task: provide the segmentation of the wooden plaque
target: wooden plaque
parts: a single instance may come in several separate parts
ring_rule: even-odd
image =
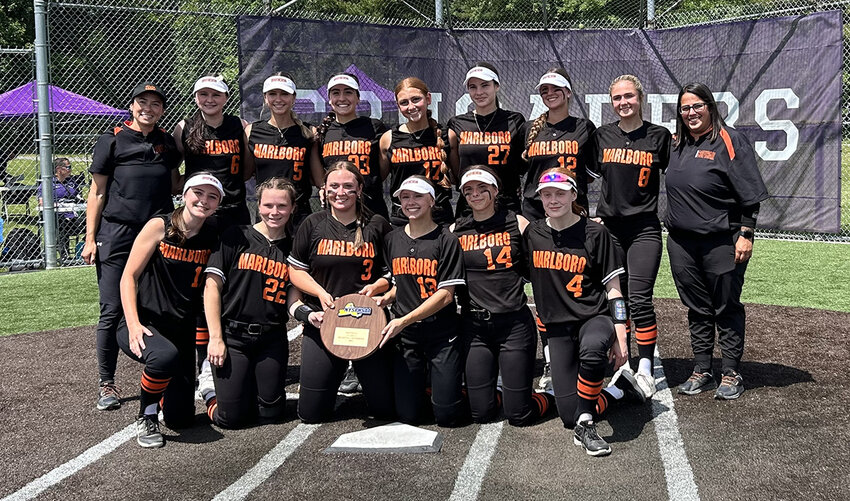
[[[366,357],[374,352],[378,347],[382,338],[381,332],[387,322],[386,314],[383,309],[377,306],[374,299],[358,294],[350,294],[339,298],[334,301],[335,309],[326,311],[320,331],[323,343],[331,353],[340,358],[350,360],[358,360]]]

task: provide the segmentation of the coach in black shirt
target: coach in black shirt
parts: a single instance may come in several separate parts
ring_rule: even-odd
[[[695,364],[693,375],[677,389],[680,394],[692,395],[715,388],[716,382],[711,373],[711,364],[716,328],[722,356],[722,380],[714,395],[719,399],[736,399],[744,392],[743,381],[738,369],[744,347],[745,311],[740,299],[747,264],[752,254],[754,230],[760,202],[769,197],[758,169],[752,145],[743,134],[725,125],[711,92],[703,83],[690,83],[683,87],[678,98],[677,132],[666,174],[668,208],[665,223],[669,231],[668,251],[673,277],[683,304],[688,307],[688,319]]]

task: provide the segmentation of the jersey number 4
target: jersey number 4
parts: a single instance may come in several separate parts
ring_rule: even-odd
[[[577,298],[582,296],[582,281],[583,275],[577,273],[570,281],[566,286],[566,289],[570,292]]]
[[[266,287],[263,290],[262,298],[268,301],[286,305],[286,292],[285,288],[286,282],[282,282],[274,278],[267,278],[265,282]]]

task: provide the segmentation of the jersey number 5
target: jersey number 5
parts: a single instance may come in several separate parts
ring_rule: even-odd
[[[293,166],[293,171],[292,181],[301,181],[303,174],[303,169],[304,161],[294,161]]]
[[[280,304],[286,304],[286,292],[285,287],[281,287],[281,285],[285,286],[285,282],[282,283],[278,280],[274,278],[267,278],[265,282],[266,286],[263,290],[263,299]]]

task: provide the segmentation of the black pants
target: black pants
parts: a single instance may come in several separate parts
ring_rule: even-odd
[[[654,287],[660,265],[662,250],[662,243],[660,222],[655,214],[649,214],[625,218],[606,218],[604,221],[612,236],[616,245],[616,252],[626,271],[626,275],[620,277],[620,284],[623,295],[628,301],[629,313],[637,342],[640,357],[653,359],[657,335],[657,320],[652,300]]]
[[[321,422],[331,416],[334,409],[338,389],[348,365],[348,361],[337,357],[329,352],[321,340],[319,330],[311,325],[305,325],[302,346],[300,381],[300,392],[298,404],[298,414],[302,421],[309,423]],[[362,386],[370,414],[378,420],[391,420],[395,418],[393,382],[393,355],[391,347],[384,347],[364,359],[352,362],[354,369]]]
[[[99,377],[101,381],[114,381],[119,349],[115,334],[123,316],[120,293],[120,280],[135,238],[141,230],[142,226],[131,226],[102,219],[96,236],[97,250],[95,263],[100,299],[100,314],[96,332],[96,342]]]
[[[551,360],[552,381],[557,408],[565,427],[572,429],[581,413],[589,413],[597,420],[597,402],[608,361],[608,352],[616,337],[613,323],[610,317],[603,315],[598,315],[582,323],[562,323],[546,324]],[[590,384],[596,387],[595,395],[589,395],[581,388]]]
[[[501,368],[503,409],[510,424],[514,426],[524,426],[532,423],[540,417],[537,406],[532,403],[532,383],[537,344],[536,330],[533,315],[526,306],[515,312],[492,315],[490,320],[477,320],[470,315],[464,314],[463,326],[465,335],[472,336],[466,362],[466,379],[472,419],[477,422],[484,422],[493,419],[498,411],[496,392],[497,377]]]
[[[158,401],[157,395],[146,394],[145,389],[146,385],[144,379],[148,377],[158,380],[170,380],[162,395],[162,409],[165,420],[170,428],[180,428],[189,426],[194,422],[195,407],[194,400],[195,380],[194,357],[194,321],[186,322],[161,320],[154,323],[142,317],[141,323],[152,332],[153,336],[144,336],[143,340],[146,346],[142,353],[142,357],[137,357],[130,349],[128,328],[122,315],[117,330],[117,341],[122,351],[132,359],[145,364],[140,401],[140,416],[147,406]]]
[[[280,418],[284,414],[286,400],[285,382],[289,353],[288,341],[285,326],[279,326],[259,334],[250,334],[246,328],[231,327],[223,319],[225,343],[228,351],[223,366],[219,368],[213,367],[213,371],[216,393],[217,408],[212,418],[217,425],[227,428],[239,428],[255,422],[259,417],[272,420]]]
[[[688,320],[695,365],[700,372],[710,372],[716,331],[721,352],[723,370],[737,370],[744,351],[745,325],[745,310],[740,298],[744,281],[744,276],[748,262],[738,264],[734,263],[736,232],[727,232],[704,235],[671,231],[667,241],[667,247],[673,277],[682,302],[688,309]]]
[[[464,403],[462,393],[462,380],[464,364],[464,344],[458,334],[456,317],[453,313],[447,319],[413,324],[402,331],[396,344],[394,362],[396,410],[400,421],[413,424],[421,422],[426,415],[427,395],[426,391],[427,376],[430,372],[431,394],[430,400],[436,424],[446,427],[463,424],[466,420]]]

